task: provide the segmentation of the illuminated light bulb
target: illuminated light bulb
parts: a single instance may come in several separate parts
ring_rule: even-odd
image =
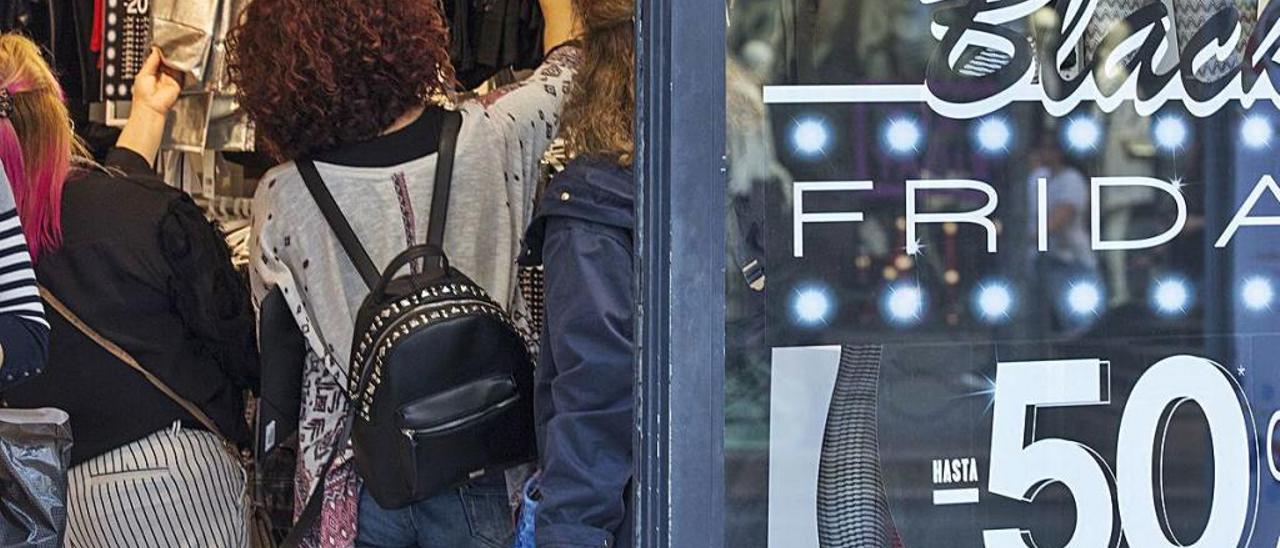
[[[884,309],[890,322],[899,325],[908,325],[917,323],[922,319],[924,308],[924,295],[922,289],[913,284],[903,283],[891,287],[885,296]]]
[[[1186,122],[1178,116],[1169,115],[1158,119],[1153,128],[1153,135],[1157,146],[1167,151],[1175,151],[1184,147],[1189,137],[1190,130]]]
[[[1007,152],[1013,137],[1012,130],[1007,122],[1003,118],[994,117],[982,120],[977,125],[974,131],[974,136],[980,149],[985,153],[992,154]]]
[[[1103,299],[1101,289],[1096,282],[1088,281],[1079,281],[1071,285],[1066,295],[1066,302],[1069,308],[1076,316],[1084,317],[1097,315]]]
[[[1186,312],[1192,301],[1191,289],[1186,281],[1175,278],[1167,278],[1157,282],[1151,292],[1151,304],[1156,311],[1164,315],[1178,315]]]
[[[1068,121],[1064,130],[1065,143],[1076,153],[1091,152],[1097,148],[1102,138],[1102,130],[1097,120],[1090,116],[1078,116]]]
[[[1263,277],[1259,276],[1246,279],[1241,290],[1241,298],[1245,307],[1250,310],[1256,312],[1270,309],[1275,296],[1274,288],[1270,280]]]
[[[884,131],[884,141],[890,152],[896,155],[905,155],[917,151],[923,136],[922,131],[917,122],[908,118],[897,118],[888,122]]]
[[[1270,122],[1266,117],[1259,115],[1253,115],[1246,118],[1241,126],[1241,138],[1247,148],[1254,149],[1261,149],[1270,145],[1274,132],[1273,128]]]
[[[997,323],[1009,319],[1013,310],[1015,303],[1014,293],[1008,285],[1002,282],[993,282],[981,285],[975,295],[975,303],[981,319],[989,323]]]
[[[809,287],[796,292],[792,303],[792,307],[795,318],[801,325],[812,326],[827,323],[830,315],[834,308],[831,296],[827,290],[815,287]]]
[[[792,131],[792,143],[797,153],[806,156],[815,156],[825,153],[830,140],[830,130],[826,122],[817,118],[807,118],[796,123]]]

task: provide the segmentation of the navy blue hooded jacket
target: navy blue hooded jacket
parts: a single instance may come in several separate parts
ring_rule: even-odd
[[[562,548],[631,546],[630,522],[626,494],[633,472],[634,304],[633,274],[634,186],[631,171],[607,161],[582,158],[574,161],[547,186],[526,239],[524,263],[545,265],[545,324],[536,383],[535,402],[542,471],[541,495],[536,521],[536,543],[539,548]]]

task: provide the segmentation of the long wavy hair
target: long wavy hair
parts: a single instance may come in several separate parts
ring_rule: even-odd
[[[575,79],[573,91],[565,108],[565,124],[563,131],[569,151],[573,155],[592,155],[606,157],[624,166],[631,166],[634,152],[635,83],[634,21],[635,9],[634,0],[573,0],[586,28],[583,37],[584,65]]]
[[[350,143],[373,139],[411,108],[425,104],[428,98],[453,91],[455,75],[448,55],[449,35],[443,13],[434,0],[254,0],[229,36],[230,74],[243,106],[264,139],[269,151],[281,160],[292,160]]]
[[[0,118],[0,161],[11,185],[26,239],[33,258],[37,260],[42,253],[56,250],[62,241],[61,218],[61,203],[64,186],[75,166],[92,163],[85,147],[74,131],[63,91],[37,45],[23,36],[11,33],[0,35],[0,87],[12,97],[14,112],[7,118]]]

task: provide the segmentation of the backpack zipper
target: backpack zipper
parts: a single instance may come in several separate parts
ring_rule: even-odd
[[[501,412],[515,405],[520,399],[520,395],[516,394],[493,406],[460,418],[435,426],[418,429],[401,429],[402,433],[411,440],[418,436],[429,436],[445,434],[453,430],[459,429],[470,423],[479,421]]]

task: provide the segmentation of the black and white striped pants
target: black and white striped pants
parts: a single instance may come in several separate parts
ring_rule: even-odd
[[[71,469],[69,473],[68,514],[66,546],[70,548],[245,548],[250,544],[246,516],[246,479],[242,468],[226,451],[217,437],[211,433],[174,426],[97,457]]]

